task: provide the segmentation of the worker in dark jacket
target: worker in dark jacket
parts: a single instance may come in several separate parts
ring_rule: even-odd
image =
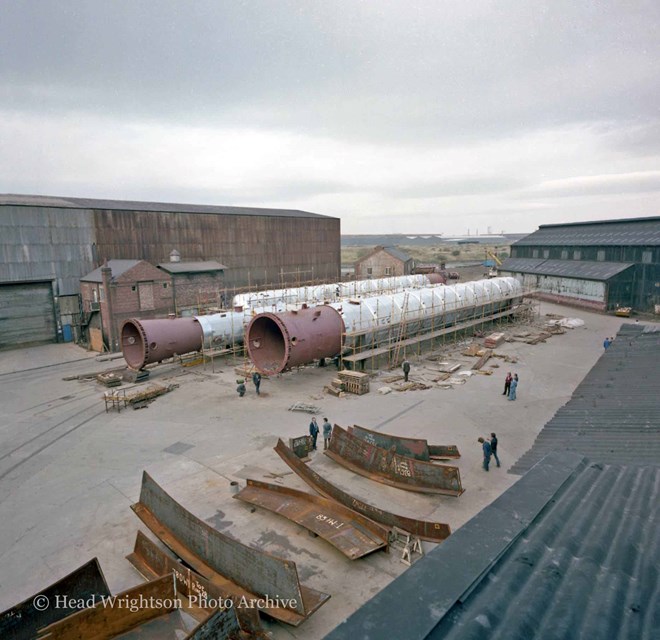
[[[246,388],[244,382],[244,380],[237,380],[238,384],[237,389],[236,389],[239,395],[239,397],[244,397],[244,396],[246,392]]]
[[[319,431],[319,428],[315,417],[313,417],[309,426],[309,433],[312,438],[312,447],[315,451],[317,448],[317,439]]]
[[[489,470],[489,466],[492,450],[490,442],[486,440],[482,437],[478,437],[478,442],[482,444],[483,456],[483,469],[488,472]]]
[[[407,360],[405,358],[402,364],[402,367],[404,375],[404,381],[407,383],[410,370],[410,364]]]
[[[496,462],[496,466],[500,468],[500,462],[497,453],[498,440],[495,433],[491,433],[491,438],[490,442],[492,454]]]
[[[252,373],[252,380],[256,390],[257,395],[260,395],[260,386],[261,380],[262,378],[260,373],[256,371]]]

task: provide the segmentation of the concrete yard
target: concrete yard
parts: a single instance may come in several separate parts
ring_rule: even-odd
[[[90,353],[71,345],[53,345],[0,353],[0,612],[35,593],[93,557],[98,557],[113,594],[138,584],[142,579],[124,557],[132,551],[138,528],[154,538],[129,507],[138,500],[142,471],[147,470],[157,482],[186,508],[216,528],[248,544],[296,562],[302,583],[332,595],[329,601],[298,629],[263,620],[274,638],[321,638],[405,569],[398,552],[378,552],[357,561],[348,560],[327,543],[281,517],[232,499],[229,481],[254,478],[310,491],[272,450],[278,439],[306,434],[311,415],[286,410],[297,401],[320,406],[319,425],[324,415],[341,426],[356,424],[381,431],[427,438],[430,444],[457,444],[462,456],[457,462],[466,492],[458,498],[411,493],[382,485],[347,471],[318,451],[309,464],[349,492],[395,513],[448,523],[454,531],[519,479],[505,471],[531,446],[538,432],[563,404],[603,352],[603,338],[615,335],[623,319],[543,303],[541,307],[541,322],[547,312],[583,319],[586,324],[536,345],[508,341],[495,351],[518,358],[516,365],[492,358],[484,369],[497,362],[493,375],[475,375],[458,387],[377,394],[377,390],[392,371],[373,376],[370,394],[337,398],[322,393],[336,373],[333,367],[307,367],[262,381],[262,397],[257,397],[250,382],[246,397],[237,397],[234,366],[240,362],[215,360],[215,374],[210,364],[185,368],[170,363],[154,370],[149,382],[175,382],[181,386],[142,409],[106,413],[101,397],[105,389],[95,381],[63,381],[65,376],[120,367],[124,360],[98,362]],[[497,432],[503,468],[484,473],[478,436]],[[438,367],[424,357],[410,356],[412,381],[429,381]],[[509,403],[501,394],[508,370],[519,373],[518,401]],[[471,366],[477,359],[461,356],[459,346],[446,346],[447,359]],[[508,325],[509,335],[520,330]]]

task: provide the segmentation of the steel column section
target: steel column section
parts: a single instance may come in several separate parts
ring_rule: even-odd
[[[460,496],[463,492],[458,468],[425,462],[406,457],[378,447],[350,434],[336,424],[333,429],[329,449],[323,453],[338,463],[356,473],[385,484],[409,491]]]
[[[236,613],[241,630],[251,638],[265,638],[266,636],[260,621],[257,607],[239,607],[240,601],[234,598],[228,593],[190,569],[161,549],[140,531],[138,531],[133,552],[126,557],[136,569],[145,579],[150,580],[170,574],[174,575],[178,592],[191,599],[189,613],[198,620],[205,621],[208,617],[208,609],[203,607],[208,603],[213,602],[214,609],[216,603],[232,601],[228,608]]]
[[[433,457],[459,458],[460,456],[456,445],[428,445],[428,442],[424,439],[407,438],[378,432],[355,425],[348,427],[347,432],[351,434],[379,447],[391,451],[393,446],[396,454],[428,462]]]
[[[110,596],[110,592],[97,559],[95,558],[57,582],[17,605],[0,614],[0,637],[4,640],[31,640],[36,637],[38,630],[62,619],[80,610],[78,607],[66,606],[53,606],[59,596],[65,596],[71,603],[92,600],[98,601],[102,597]],[[44,602],[52,603],[45,610],[39,610],[34,605],[40,595]]]
[[[154,319],[147,320],[129,319],[123,323],[121,331],[121,346],[124,357],[129,367],[137,370],[150,363],[159,362],[176,354],[184,354],[192,351],[196,351],[202,348],[203,334],[201,326],[193,317],[188,318]]]
[[[247,479],[247,486],[233,497],[281,515],[315,533],[334,546],[352,560],[362,557],[379,549],[386,548],[388,543],[388,533],[387,529],[352,510],[332,500],[278,485]]]
[[[317,492],[326,497],[334,500],[390,528],[397,527],[409,532],[422,539],[433,542],[440,542],[448,537],[451,533],[449,525],[443,523],[424,521],[394,514],[362,501],[340,489],[321,476],[302,461],[279,439],[274,449],[286,464],[304,481]]]
[[[247,347],[249,355],[257,370],[264,374],[278,373],[286,369],[308,363],[318,358],[331,357],[340,353],[344,326],[340,315],[332,306],[323,305],[315,307],[302,309],[279,314],[263,313],[254,317],[247,328]]]
[[[296,564],[291,561],[281,559],[243,544],[213,528],[186,510],[169,496],[148,474],[144,472],[140,497],[140,501],[131,506],[139,518],[176,554],[200,574],[239,598],[245,597],[256,602],[259,609],[277,619],[292,625],[299,625],[331,596],[300,585]]]

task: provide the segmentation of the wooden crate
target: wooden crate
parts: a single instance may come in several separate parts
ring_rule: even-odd
[[[369,381],[370,379],[369,374],[360,372],[350,371],[342,371],[338,373],[338,377],[343,383],[346,391],[358,395],[362,395],[369,392]]]

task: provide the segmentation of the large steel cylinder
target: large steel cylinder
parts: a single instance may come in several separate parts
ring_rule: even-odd
[[[148,364],[158,362],[178,354],[183,354],[202,349],[203,333],[202,328],[194,317],[185,318],[159,319],[140,320],[132,319],[125,321],[121,330],[121,346],[124,357],[128,365],[133,369],[138,370]]]
[[[316,359],[335,356],[341,351],[344,326],[341,316],[333,307],[325,305],[281,313],[263,313],[253,318],[247,329],[246,339],[249,356],[257,370],[264,374],[278,373],[286,369],[309,363]]]

